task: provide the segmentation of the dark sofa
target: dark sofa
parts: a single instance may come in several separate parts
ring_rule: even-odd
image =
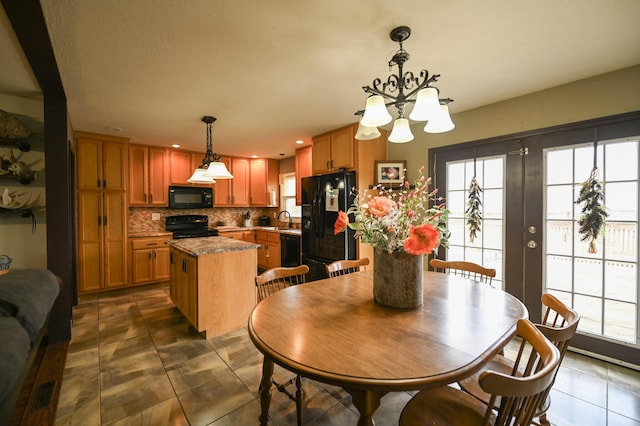
[[[60,281],[52,272],[42,269],[24,269],[10,272],[0,276],[0,424],[10,424],[16,408],[16,402],[21,391],[25,380],[29,374],[39,346],[46,333],[49,314],[60,290]]]

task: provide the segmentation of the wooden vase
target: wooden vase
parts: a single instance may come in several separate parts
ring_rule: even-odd
[[[423,306],[423,256],[410,254],[405,252],[395,252],[389,253],[375,249],[374,260],[373,294],[375,303],[388,308],[400,310],[414,310]]]

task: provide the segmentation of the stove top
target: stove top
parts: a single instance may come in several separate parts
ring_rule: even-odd
[[[218,230],[209,230],[209,225],[208,216],[204,215],[177,215],[175,216],[166,216],[166,230],[173,232],[173,239],[218,236]]]

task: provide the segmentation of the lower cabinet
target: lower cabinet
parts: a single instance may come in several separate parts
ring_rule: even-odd
[[[262,269],[268,269],[281,266],[281,253],[280,234],[276,232],[256,231],[256,243],[261,245],[258,251],[258,267]]]
[[[131,284],[140,284],[165,281],[170,279],[169,247],[164,244],[168,237],[152,237],[148,238],[130,238],[131,256]]]
[[[255,243],[256,238],[255,236],[256,232],[252,230],[248,231],[234,231],[220,232],[218,236],[230,238],[248,242]]]
[[[198,308],[198,298],[197,285],[198,281],[197,258],[188,255],[176,249],[170,249],[170,272],[171,276],[170,287],[170,297],[174,303],[192,325],[197,328]]]

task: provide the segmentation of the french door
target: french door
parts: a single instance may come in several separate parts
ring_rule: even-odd
[[[571,345],[605,356],[637,364],[640,358],[639,259],[638,222],[639,218],[640,120],[637,115],[626,116],[525,135],[438,148],[429,153],[436,186],[444,193],[450,210],[449,227],[452,233],[449,249],[442,252],[440,257],[469,260],[498,270],[495,283],[524,302],[533,321],[540,321],[542,309],[540,298],[542,293],[550,292],[578,311],[582,317],[577,335]],[[603,184],[608,215],[604,232],[595,241],[596,253],[589,253],[589,241],[583,241],[577,227],[582,210],[575,202],[583,182],[588,179],[595,160]],[[475,176],[481,188],[481,228],[472,242],[465,221],[469,182]]]

